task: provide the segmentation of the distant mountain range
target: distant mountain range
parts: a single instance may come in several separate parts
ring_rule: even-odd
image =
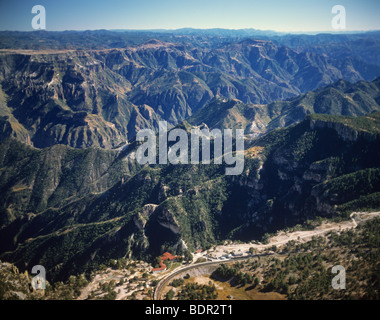
[[[207,29],[184,28],[175,30],[158,29],[148,30],[98,30],[76,31],[64,31],[58,32],[48,31],[34,31],[30,32],[12,31],[0,31],[0,49],[76,49],[80,48],[93,49],[118,48],[139,45],[151,39],[156,39],[178,43],[191,42],[200,46],[211,47],[219,45],[220,43],[237,41],[249,38],[272,41],[291,47],[304,47],[325,44],[348,43],[363,40],[379,40],[380,36],[380,31],[371,31],[345,32],[341,30],[335,33],[328,32],[294,33],[277,32],[269,30],[249,29],[225,29],[221,28]]]

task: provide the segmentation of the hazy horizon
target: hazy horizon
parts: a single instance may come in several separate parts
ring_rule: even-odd
[[[352,0],[347,0],[339,2],[330,0],[310,1],[293,0],[289,1],[271,0],[264,3],[254,0],[237,0],[233,2],[225,0],[210,0],[206,1],[196,0],[189,1],[167,0],[124,1],[120,0],[107,1],[101,0],[84,0],[80,1],[68,0],[64,2],[41,0],[33,2],[29,0],[7,1],[1,0],[0,5],[0,31],[32,31],[31,21],[34,16],[31,12],[33,5],[43,5],[46,9],[46,31],[61,31],[110,30],[176,30],[185,28],[202,29],[227,29],[232,30],[253,29],[283,33],[307,33],[336,32],[331,25],[331,21],[334,16],[331,11],[333,6],[339,4],[344,6],[346,10],[346,29],[340,32],[355,32],[376,31],[380,30],[380,20],[378,16],[380,9],[380,2],[375,0],[364,0],[359,2]]]
[[[220,27],[210,28],[202,28],[182,27],[184,28],[168,29],[163,28],[145,29],[132,29],[134,28],[126,29],[76,29],[54,30],[0,30],[0,32],[31,32],[29,33],[38,32],[94,32],[98,31],[121,32],[158,32],[156,33],[165,32],[174,32],[183,30],[206,31],[218,30],[233,31],[239,32],[240,31],[256,31],[262,33],[272,33],[280,35],[286,35],[290,34],[299,35],[307,35],[330,34],[355,34],[376,32],[380,32],[380,29],[360,30],[343,30],[339,31],[333,30],[327,30],[305,31],[278,31],[276,30],[249,28],[232,29]]]

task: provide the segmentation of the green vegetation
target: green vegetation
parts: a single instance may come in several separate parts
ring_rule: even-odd
[[[183,285],[184,283],[184,279],[176,279],[174,280],[169,284],[174,287],[179,287]]]
[[[8,263],[2,263],[0,260],[0,300],[70,300],[78,298],[82,289],[88,284],[91,278],[91,275],[70,276],[66,282],[57,282],[53,284],[46,282],[46,289],[42,291],[36,291],[31,288],[31,281],[33,276],[30,275],[26,272],[20,273],[17,267]]]
[[[173,290],[171,288],[166,295],[165,299],[168,300],[172,300],[174,296],[175,295]]]
[[[295,240],[288,243],[281,254],[276,254],[269,256],[264,256],[233,265],[224,264],[214,272],[213,277],[218,280],[228,281],[233,285],[239,284],[247,290],[257,289],[263,292],[277,292],[285,295],[289,299],[311,299],[315,300],[324,299],[362,299],[377,300],[379,296],[379,290],[378,263],[380,255],[380,219],[376,218],[360,225],[354,230],[330,233],[327,238],[315,237],[310,241],[302,244],[297,244]],[[331,270],[334,265],[342,265],[346,271],[346,290],[334,290],[331,283],[334,275]],[[253,286],[248,283],[253,279]],[[249,276],[249,281],[243,281]]]
[[[321,114],[313,114],[308,117],[313,120],[317,120],[325,122],[332,122],[342,124],[351,128],[358,131],[363,131],[368,132],[372,134],[380,134],[380,112],[375,112],[361,117],[345,116],[341,116]]]
[[[178,300],[215,300],[218,296],[218,294],[215,286],[210,283],[209,285],[202,285],[195,283],[189,283],[182,287],[181,286],[181,290],[177,293],[177,296]]]
[[[380,168],[367,168],[369,169],[362,170],[335,178],[314,187],[314,190],[320,194],[331,195],[338,195],[340,196],[335,196],[334,203],[342,206],[338,209],[341,211],[354,208],[354,204],[359,205],[363,208],[368,207],[376,208],[380,206],[379,200],[380,200],[376,191],[380,190]]]
[[[230,267],[225,264],[222,264],[212,275],[213,278],[218,279],[222,279],[225,281],[229,281],[232,285],[236,285],[245,286],[252,283],[254,279],[251,275],[247,273],[243,273],[241,270],[242,265],[238,263],[237,263]]]
[[[202,263],[207,261],[207,259],[205,258],[199,258],[194,262],[197,263]]]

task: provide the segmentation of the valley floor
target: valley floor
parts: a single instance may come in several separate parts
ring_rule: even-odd
[[[314,272],[314,267],[317,271],[317,277],[325,277],[320,282],[328,285],[331,275],[325,271],[334,265],[333,260],[349,266],[351,273],[353,268],[352,264],[362,258],[357,252],[369,250],[365,247],[360,249],[360,244],[354,242],[350,245],[342,246],[337,239],[348,237],[355,239],[350,232],[373,219],[380,217],[380,212],[357,212],[350,215],[351,221],[333,222],[324,222],[314,230],[287,232],[282,231],[270,238],[266,244],[256,243],[247,243],[229,244],[215,247],[207,251],[196,253],[194,257],[194,262],[192,270],[188,266],[182,267],[184,272],[179,268],[161,280],[154,295],[156,299],[164,299],[172,289],[174,296],[182,290],[194,290],[187,284],[194,283],[215,287],[218,294],[218,299],[261,300],[273,300],[303,297],[296,290],[297,285],[293,281],[300,280],[300,288],[303,282],[314,281],[308,277]],[[214,278],[217,262],[221,265],[225,265],[236,273],[226,279]],[[289,261],[294,260],[317,261],[310,267],[306,264],[299,267],[303,270],[288,270]],[[181,288],[176,288],[171,285],[173,279],[185,279]],[[369,280],[364,278],[355,283],[355,287],[361,287]],[[353,292],[353,298],[366,294],[360,289],[361,293]],[[235,279],[240,277],[250,279],[241,283]],[[307,269],[305,280],[300,276]],[[277,279],[281,285],[276,288]],[[205,261],[209,261],[197,264],[196,261]],[[368,269],[368,266],[363,266],[363,269]],[[258,282],[252,285],[254,279]],[[291,289],[295,289],[292,296]],[[185,274],[190,278],[186,279]],[[322,276],[318,272],[322,271]]]
[[[87,280],[82,276],[73,276],[65,283],[55,283],[42,293],[30,291],[31,276],[26,272],[21,275],[17,268],[6,262],[0,263],[0,278],[1,299],[60,299],[95,300],[99,299],[120,300],[147,300],[168,298],[169,290],[173,296],[169,299],[196,297],[204,290],[210,290],[209,299],[228,300],[253,300],[308,299],[339,299],[350,298],[359,299],[368,297],[372,298],[379,290],[377,280],[373,279],[378,263],[379,247],[377,243],[379,236],[380,212],[357,212],[351,214],[349,221],[333,222],[323,222],[313,230],[285,232],[281,231],[268,239],[267,243],[233,243],[228,241],[223,245],[214,247],[206,251],[195,253],[192,264],[170,263],[164,272],[151,274],[152,266],[146,262],[127,259],[123,261],[111,261],[111,266],[103,266]],[[347,283],[352,287],[343,293],[331,292],[331,273],[327,272],[333,265],[341,264],[346,267],[347,277],[353,278]],[[174,279],[182,281],[181,285],[173,286]],[[224,278],[220,276],[220,272],[227,272],[228,276]],[[313,287],[320,288],[313,292]]]
[[[380,217],[380,212],[355,212],[350,215],[351,221],[333,222],[324,222],[313,230],[298,231],[292,232],[287,232],[281,231],[276,235],[270,238],[267,244],[257,243],[233,243],[215,247],[210,250],[194,254],[194,261],[200,258],[205,258],[211,261],[222,260],[226,260],[234,257],[248,255],[251,247],[257,253],[272,247],[284,245],[293,240],[299,244],[307,242],[316,236],[323,236],[331,232],[338,232],[354,228],[358,225],[357,221],[363,222],[376,217]]]

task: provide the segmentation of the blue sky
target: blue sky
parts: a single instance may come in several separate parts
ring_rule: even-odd
[[[43,5],[46,9],[46,26],[49,31],[74,30],[119,29],[174,29],[187,27],[198,28],[225,28],[232,29],[251,28],[289,32],[324,31],[332,31],[331,22],[333,15],[330,11],[335,4],[343,5],[346,9],[346,26],[348,31],[357,30],[380,30],[380,0],[239,0],[137,0],[133,1],[125,0],[0,0],[0,30],[32,30],[31,21],[33,17],[31,10],[34,5]]]

